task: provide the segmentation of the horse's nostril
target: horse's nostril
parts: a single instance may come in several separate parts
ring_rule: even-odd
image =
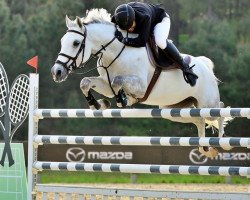
[[[62,72],[61,70],[57,70],[56,75],[57,76],[61,76]]]

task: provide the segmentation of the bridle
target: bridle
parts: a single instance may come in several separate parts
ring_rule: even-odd
[[[69,55],[62,53],[57,54],[60,56],[62,56],[67,58],[69,59],[65,62],[63,62],[57,59],[55,62],[56,63],[61,65],[66,69],[68,73],[72,73],[71,72],[82,68],[94,58],[96,58],[99,54],[103,54],[102,51],[107,49],[106,48],[117,38],[114,36],[111,41],[104,45],[101,45],[101,47],[96,53],[91,55],[89,59],[85,62],[83,63],[85,49],[85,45],[87,34],[87,29],[85,25],[83,24],[85,30],[84,33],[79,32],[81,31],[71,30],[67,30],[67,32],[72,32],[80,35],[83,36],[83,40],[77,53],[76,56],[73,57]],[[76,61],[78,57],[81,52],[82,52],[82,57],[81,62],[79,66],[77,66]],[[107,68],[119,57],[123,50],[124,50],[125,46],[124,46],[121,51],[115,59],[110,63],[108,67],[100,66],[98,67],[102,67]],[[70,65],[67,64],[71,61],[72,61]],[[101,56],[102,58],[102,55]]]
[[[56,60],[55,63],[60,64],[67,70],[68,74],[78,69],[80,69],[82,68],[89,62],[100,54],[100,58],[98,61],[99,66],[97,67],[101,67],[104,68],[107,74],[109,85],[113,94],[116,96],[115,92],[111,85],[111,82],[109,74],[108,69],[118,58],[121,54],[125,48],[125,46],[124,44],[121,50],[116,57],[112,60],[108,66],[103,66],[102,62],[103,50],[105,51],[106,49],[116,38],[115,36],[106,44],[105,45],[101,45],[101,47],[96,53],[91,55],[89,59],[85,62],[83,63],[85,47],[85,43],[87,35],[87,29],[85,25],[83,23],[83,25],[85,29],[84,33],[74,30],[67,30],[67,32],[73,32],[78,34],[84,37],[84,38],[78,51],[75,57],[73,57],[69,55],[62,53],[57,54],[60,56],[62,56],[67,58],[69,59],[65,62],[59,61],[61,60]],[[80,64],[81,65],[77,66],[76,61],[81,51],[83,51],[82,55],[82,59]],[[72,61],[70,65],[68,67],[68,63],[71,61]],[[115,28],[117,29],[116,25]],[[90,69],[88,72],[91,71]],[[128,32],[127,35],[128,37]]]
[[[55,63],[60,64],[69,72],[73,72],[72,71],[77,69],[78,68],[76,62],[76,61],[78,57],[81,52],[82,51],[83,51],[82,56],[81,64],[80,65],[82,64],[84,56],[85,47],[85,43],[87,35],[87,30],[85,26],[85,30],[84,33],[79,32],[81,31],[71,30],[67,30],[67,32],[73,32],[78,34],[82,36],[83,36],[83,40],[77,53],[75,57],[73,57],[69,55],[62,53],[57,54],[60,56],[62,56],[68,58],[68,61],[64,62],[60,61],[61,60],[56,60]],[[70,65],[68,67],[68,63],[71,61],[72,61]]]

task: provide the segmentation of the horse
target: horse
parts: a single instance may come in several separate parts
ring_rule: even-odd
[[[90,91],[93,90],[109,98],[117,97],[122,90],[122,97],[126,96],[127,101],[125,105],[130,106],[138,102],[145,94],[150,81],[154,72],[154,67],[150,61],[145,47],[136,48],[125,46],[114,37],[116,27],[111,21],[111,15],[104,9],[93,9],[86,12],[86,16],[82,18],[76,17],[76,20],[70,20],[66,15],[66,25],[68,29],[61,41],[61,49],[56,61],[51,70],[54,81],[59,83],[66,80],[69,74],[84,67],[93,57],[98,57],[97,64],[97,70],[100,76],[88,77],[84,77],[80,83],[80,89],[88,101],[90,109],[108,109],[111,105],[107,99],[102,99],[96,100]],[[196,57],[189,55],[194,72],[199,77],[195,86],[193,88],[184,81],[181,69],[163,70],[148,97],[142,104],[158,106],[161,108],[221,108],[225,106],[220,100],[220,96],[218,86],[218,80],[213,72],[214,66],[213,62],[208,58],[204,56]],[[205,137],[205,133],[206,123],[218,129],[218,137],[223,137],[224,134],[225,118],[212,117],[210,118],[171,118],[170,120],[183,123],[192,123],[196,125],[198,132],[198,137]],[[218,150],[213,147],[199,147],[199,152],[208,157],[214,157],[218,155]],[[136,37],[136,34],[129,34],[128,37]],[[117,106],[122,107],[121,102],[117,101]],[[120,30],[124,36],[128,33],[124,31]],[[181,54],[184,56],[188,54]]]

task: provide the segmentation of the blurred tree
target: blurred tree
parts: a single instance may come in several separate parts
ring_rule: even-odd
[[[10,80],[13,80],[16,75],[25,71],[24,68],[21,68],[20,65],[24,60],[22,59],[26,56],[27,52],[26,50],[27,48],[27,38],[25,26],[25,22],[20,14],[17,14],[11,15],[10,9],[8,8],[6,3],[4,1],[0,1],[0,27],[1,33],[0,42],[1,46],[0,51],[0,59],[4,66],[7,66],[6,69],[7,72]]]
[[[4,64],[11,82],[19,73],[31,72],[31,68],[25,67],[28,59],[37,54],[39,55],[40,93],[40,107],[62,108],[67,107],[77,108],[82,107],[86,108],[87,104],[80,91],[79,84],[82,77],[86,75],[75,75],[70,76],[66,82],[59,84],[54,83],[50,74],[50,70],[60,50],[60,39],[66,31],[65,20],[66,13],[72,20],[77,16],[84,17],[86,9],[97,8],[105,8],[112,14],[118,5],[129,2],[128,0],[98,0],[94,1],[82,0],[71,1],[67,0],[0,0],[0,61]],[[221,98],[226,104],[235,107],[249,107],[249,94],[246,92],[250,86],[249,78],[249,72],[250,28],[250,0],[244,0],[187,0],[145,0],[143,2],[159,4],[164,7],[171,18],[170,38],[178,45],[181,51],[195,56],[204,55],[210,58],[215,64],[215,70],[217,77],[223,81],[220,85]],[[81,131],[87,134],[98,135],[150,135],[154,136],[161,135],[184,136],[197,134],[194,126],[179,124],[156,119],[125,120],[115,119],[80,120],[46,120],[42,123],[40,128],[42,132],[47,133],[51,131],[77,133]],[[226,130],[232,135],[236,133],[247,136],[247,131],[250,127],[249,123],[245,120],[235,120]],[[96,60],[89,63],[89,67],[96,66]],[[149,107],[144,105],[133,105],[140,108]],[[88,74],[88,76],[97,75],[96,71]],[[21,138],[28,134],[23,134],[16,138]],[[115,107],[114,100],[112,107]],[[101,96],[95,94],[98,98]]]
[[[21,14],[22,16],[24,15],[26,11],[27,1],[25,0],[7,0],[9,1],[5,1],[7,2],[9,7],[10,7],[11,13],[12,14]]]

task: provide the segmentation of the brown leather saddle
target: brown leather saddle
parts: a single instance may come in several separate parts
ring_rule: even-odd
[[[165,52],[156,45],[155,41],[153,36],[151,36],[147,44],[146,43],[146,48],[149,59],[151,63],[155,68],[155,70],[152,78],[149,84],[145,94],[143,98],[138,98],[138,102],[142,102],[146,101],[151,92],[161,73],[163,69],[163,71],[175,69],[179,69],[180,67],[177,63],[172,60],[171,59]],[[185,59],[185,62],[189,63],[192,61],[191,60],[190,56],[187,56],[183,59]]]
[[[157,46],[155,42],[154,37],[150,37],[150,38],[147,44],[146,43],[146,48],[149,59],[152,65],[157,68],[158,67],[162,69],[163,70],[167,70],[171,69],[178,68],[178,66],[173,64],[175,63],[167,57],[165,52]]]

